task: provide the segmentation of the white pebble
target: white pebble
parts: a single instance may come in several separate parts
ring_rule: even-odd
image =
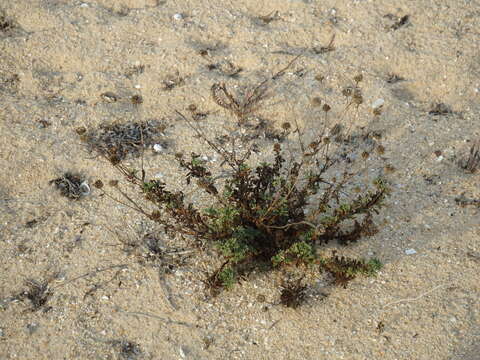
[[[185,358],[185,353],[182,347],[179,348],[179,353],[182,358]]]
[[[417,253],[415,249],[411,248],[410,249],[406,249],[405,252],[406,255],[412,255]]]
[[[79,188],[81,195],[85,196],[89,195],[91,191],[90,188],[89,184],[85,181],[80,184]]]
[[[137,84],[133,86],[135,87],[133,88],[140,89],[141,87],[141,85]]]
[[[90,6],[86,3],[82,3],[80,6],[80,7],[85,8],[89,7]]]
[[[153,146],[153,150],[158,153],[162,152],[164,149],[162,145],[160,144],[154,144]]]
[[[381,107],[383,106],[385,102],[384,99],[380,98],[378,99],[376,99],[372,104],[372,108],[376,109]]]
[[[183,15],[179,13],[175,14],[174,13],[173,18],[178,21],[183,19]]]

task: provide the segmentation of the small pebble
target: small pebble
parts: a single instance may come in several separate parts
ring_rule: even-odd
[[[376,100],[372,103],[372,108],[376,109],[381,107],[383,106],[385,102],[384,99],[380,98]]]
[[[81,183],[79,187],[80,193],[82,196],[86,196],[90,194],[91,190],[89,184],[85,181]]]
[[[160,144],[154,144],[153,146],[153,150],[158,153],[162,152],[164,149],[162,145]]]
[[[183,15],[179,13],[175,14],[174,13],[173,18],[178,21],[183,19]]]
[[[411,248],[410,249],[406,249],[405,252],[406,255],[412,255],[417,253],[417,251],[415,249]]]
[[[106,92],[100,95],[100,97],[106,102],[112,103],[117,101],[118,100],[118,96],[112,92]]]

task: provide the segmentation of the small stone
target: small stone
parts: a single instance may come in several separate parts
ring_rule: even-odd
[[[82,3],[81,5],[80,3],[80,7],[83,8],[87,8],[90,6],[86,3]]]
[[[181,20],[184,18],[182,14],[178,13],[173,15],[174,20],[180,21]]]
[[[406,249],[405,252],[406,255],[412,255],[417,253],[417,251],[415,249],[411,248],[410,249]]]
[[[384,104],[385,103],[384,99],[380,98],[378,99],[376,99],[372,104],[372,108],[375,109],[381,108]]]
[[[82,196],[86,196],[90,194],[91,190],[89,184],[85,181],[81,183],[79,187],[80,193]]]
[[[158,153],[162,152],[164,149],[162,145],[160,144],[154,144],[153,146],[153,150]]]
[[[105,92],[100,95],[101,98],[106,102],[112,103],[117,101],[118,100],[118,96],[112,92]]]

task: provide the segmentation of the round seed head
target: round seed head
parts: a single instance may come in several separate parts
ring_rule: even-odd
[[[96,180],[93,185],[95,185],[93,186],[99,189],[103,188],[103,184],[104,185],[102,181],[100,180]]]
[[[354,77],[354,81],[358,83],[362,81],[363,79],[363,75],[361,74],[359,74]]]

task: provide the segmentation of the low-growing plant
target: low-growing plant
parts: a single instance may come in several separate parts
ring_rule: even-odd
[[[480,140],[478,140],[472,144],[468,153],[469,154],[464,156],[458,161],[459,166],[469,173],[473,173],[477,172],[480,167]]]
[[[135,171],[117,162],[112,162],[128,181],[136,186],[147,201],[155,206],[153,211],[146,210],[122,192],[129,206],[168,229],[193,237],[202,247],[209,247],[216,250],[224,261],[205,281],[212,293],[217,294],[222,289],[231,289],[238,280],[247,276],[253,271],[264,271],[294,267],[316,272],[327,272],[333,275],[334,283],[344,285],[359,274],[374,275],[382,265],[378,260],[351,259],[334,253],[330,255],[320,252],[323,245],[335,240],[344,245],[376,233],[373,217],[378,214],[390,190],[385,178],[379,177],[371,183],[358,186],[358,178],[365,173],[368,152],[356,157],[365,165],[355,171],[352,158],[332,151],[333,144],[326,126],[308,145],[303,143],[299,126],[285,123],[282,128],[286,136],[298,134],[299,147],[295,153],[289,147],[290,159],[286,158],[287,152],[280,143],[274,143],[270,159],[254,160],[251,146],[242,151],[235,148],[228,150],[207,137],[196,122],[177,112],[178,116],[186,122],[223,160],[222,166],[228,168],[228,176],[224,179],[214,176],[215,169],[198,154],[193,153],[188,156],[177,154],[176,159],[180,169],[184,171],[186,185],[195,186],[211,199],[209,207],[194,206],[183,191],[172,189],[167,183],[157,179],[147,179],[145,171]],[[268,83],[264,82],[248,93],[254,94],[240,102],[235,100],[223,83],[212,86],[212,96],[218,104],[230,110],[238,118],[240,127],[254,109],[252,105],[262,98]],[[355,88],[348,107],[352,104],[360,105],[361,91],[359,85],[361,77],[357,75]],[[328,104],[323,104],[323,111],[326,119],[331,108]],[[294,292],[304,294],[304,284],[298,284]],[[338,124],[330,129],[330,133],[338,134]],[[220,92],[227,100],[218,100]],[[289,303],[287,293],[284,302]],[[279,72],[271,80],[278,78]]]

